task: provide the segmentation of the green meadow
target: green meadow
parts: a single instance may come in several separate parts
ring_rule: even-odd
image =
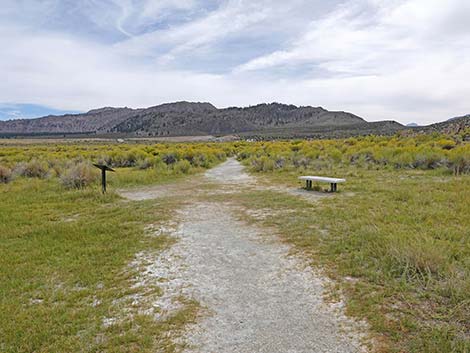
[[[237,193],[230,196],[246,210],[272,210],[272,214],[260,220],[245,215],[249,221],[273,228],[304,257],[333,280],[328,300],[344,299],[348,315],[366,321],[371,332],[373,351],[382,352],[469,352],[470,345],[470,131],[453,136],[434,135],[379,137],[373,136],[336,140],[211,143],[138,143],[127,144],[64,141],[59,143],[0,141],[0,352],[179,352],[182,348],[171,339],[197,317],[198,303],[188,302],[173,316],[158,320],[126,304],[138,290],[133,285],[139,269],[129,265],[141,251],[160,251],[171,245],[173,239],[166,237],[148,237],[146,226],[171,220],[182,201],[178,197],[132,202],[120,198],[117,189],[174,182],[199,174],[233,156],[264,184],[299,188],[298,175],[321,175],[347,178],[336,194],[323,194],[328,185],[315,185],[316,192],[323,196],[313,204],[299,197],[270,190]],[[93,162],[105,163],[117,170],[109,175],[109,191],[105,196],[100,192],[99,171],[92,167]],[[119,316],[125,308],[126,313],[117,324],[106,325],[107,318]],[[155,289],[139,295],[162,295]]]

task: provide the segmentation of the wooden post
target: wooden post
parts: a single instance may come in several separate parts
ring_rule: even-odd
[[[113,169],[105,165],[98,164],[94,164],[94,166],[101,170],[102,182],[102,192],[103,194],[106,193],[106,171],[116,172]]]
[[[106,169],[101,169],[102,175],[102,192],[105,193],[106,193]]]

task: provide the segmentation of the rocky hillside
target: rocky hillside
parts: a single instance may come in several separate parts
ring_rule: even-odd
[[[423,127],[418,128],[423,132],[436,132],[450,134],[457,134],[461,132],[470,127],[470,114],[467,115],[450,119],[444,122],[438,123]]]
[[[22,119],[6,121],[0,121],[0,133],[21,134],[38,134],[49,133],[54,134],[95,133],[99,131],[104,131],[111,130],[117,124],[135,115],[140,110],[135,110],[127,108],[103,108],[90,111],[84,114],[71,114],[59,116],[49,116],[33,119]]]
[[[346,112],[336,112],[328,111],[320,107],[301,107],[276,103],[259,105],[242,108],[233,107],[224,109],[218,109],[209,103],[178,102],[161,105],[144,109],[116,108],[104,108],[90,111],[83,114],[56,116],[49,116],[35,119],[15,120],[0,122],[0,135],[71,134],[137,136],[171,136],[222,135],[237,134],[256,135],[265,133],[290,136],[294,135],[325,134],[332,137],[337,130],[353,134],[378,133],[385,134],[394,133],[404,127],[396,122],[389,122],[369,123],[357,116]]]

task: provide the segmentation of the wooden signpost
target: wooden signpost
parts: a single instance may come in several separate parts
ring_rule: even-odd
[[[106,171],[114,172],[116,171],[106,165],[98,164],[92,164],[96,167],[101,170],[102,180],[102,192],[105,193],[106,193]]]

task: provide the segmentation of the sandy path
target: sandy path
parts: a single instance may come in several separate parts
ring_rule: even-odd
[[[220,183],[241,184],[245,186],[255,183],[255,179],[251,176],[245,172],[244,168],[236,159],[231,158],[222,164],[214,168],[209,170],[205,172],[205,177],[212,181]]]
[[[197,176],[188,177],[185,182],[174,183],[152,186],[118,190],[120,195],[130,200],[137,201],[155,199],[169,197],[188,197],[205,194],[208,195],[207,190],[203,190],[203,185],[217,183],[219,188],[215,193],[222,194],[220,193],[228,194],[240,191],[241,189],[264,190],[286,193],[298,197],[302,197],[308,201],[315,202],[322,198],[333,196],[327,193],[308,191],[301,188],[294,188],[271,184],[264,184],[244,171],[244,167],[235,159],[231,158],[221,165],[215,168],[208,170],[205,174],[205,178],[201,178]],[[220,188],[222,185],[228,185],[230,187]]]
[[[350,330],[354,325],[342,313],[340,308],[324,303],[323,298],[325,279],[317,275],[298,258],[289,254],[289,246],[281,243],[266,230],[257,228],[237,220],[229,204],[200,201],[190,202],[176,217],[180,222],[173,234],[179,241],[169,249],[152,260],[145,273],[160,282],[166,294],[155,305],[164,310],[173,311],[172,299],[182,296],[194,298],[205,308],[204,314],[197,323],[188,327],[186,334],[181,339],[187,347],[186,352],[225,353],[236,352],[245,353],[264,352],[268,353],[307,352],[361,352],[358,334]],[[234,159],[229,161],[207,172],[205,177],[215,183],[243,184],[255,182]]]

